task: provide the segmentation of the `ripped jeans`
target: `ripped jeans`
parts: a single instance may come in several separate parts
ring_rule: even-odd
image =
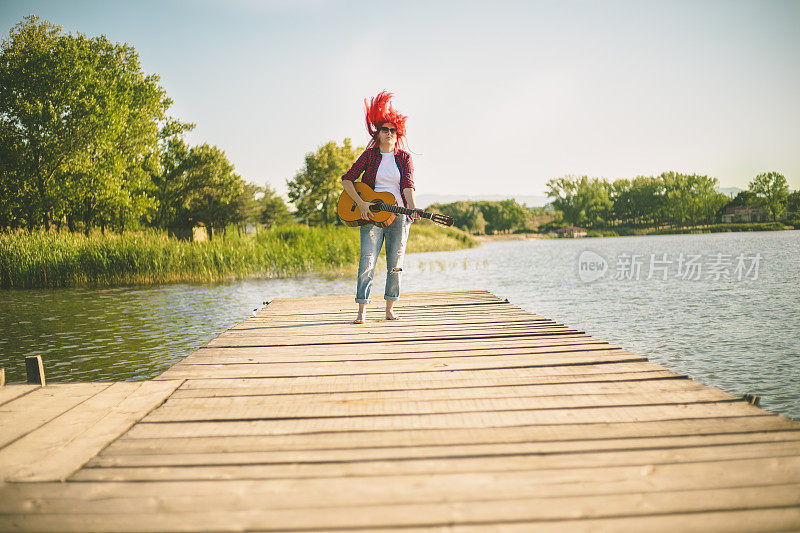
[[[360,304],[369,304],[374,272],[379,254],[385,240],[386,246],[387,275],[384,298],[388,301],[397,301],[399,297],[403,261],[408,234],[411,223],[407,216],[398,214],[388,227],[382,228],[372,224],[367,224],[360,227],[360,235],[361,253],[360,257],[355,301]]]

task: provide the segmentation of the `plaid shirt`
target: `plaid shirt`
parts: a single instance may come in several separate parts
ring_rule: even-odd
[[[375,147],[366,150],[362,153],[347,173],[344,174],[341,179],[355,182],[361,175],[361,181],[374,189],[377,171],[382,158],[379,147]],[[413,165],[411,157],[409,153],[400,149],[395,149],[395,161],[401,174],[400,185],[401,192],[408,188],[414,189],[413,174]],[[407,207],[407,202],[405,196],[401,194],[405,206]]]

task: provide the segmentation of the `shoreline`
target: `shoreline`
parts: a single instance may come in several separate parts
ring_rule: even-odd
[[[592,239],[612,237],[624,237],[697,234],[730,233],[773,231],[791,231],[800,229],[779,222],[773,223],[740,224],[736,227],[719,227],[723,225],[681,228],[670,231],[666,229],[644,228],[633,230],[642,233],[636,233],[609,235],[590,235],[578,237],[572,239]],[[555,239],[566,239],[566,237],[559,237],[554,234],[532,233],[518,233],[514,234],[499,234],[487,235],[471,234],[472,238],[480,242]],[[608,231],[615,232],[615,230],[597,230],[601,231]],[[780,228],[772,224],[780,225]]]

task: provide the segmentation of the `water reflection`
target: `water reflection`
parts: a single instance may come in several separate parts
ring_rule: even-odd
[[[408,255],[405,266],[403,291],[486,289],[528,310],[569,325],[663,364],[672,370],[739,396],[746,392],[760,395],[764,407],[800,418],[800,353],[795,349],[800,338],[798,322],[800,231],[592,239],[493,242],[472,250]],[[0,365],[6,368],[9,381],[23,381],[25,355],[42,354],[50,381],[133,380],[151,378],[276,297],[353,294],[355,281],[352,274],[338,277],[311,277],[287,280],[253,280],[236,283],[0,292]],[[625,254],[677,258],[681,254],[706,256],[720,253],[732,256],[762,254],[758,278],[690,280],[671,275],[615,279],[617,259]],[[608,261],[608,269],[600,279],[584,282],[578,269],[579,257],[588,250]],[[378,293],[386,277],[376,274]],[[374,305],[383,305],[378,295]]]

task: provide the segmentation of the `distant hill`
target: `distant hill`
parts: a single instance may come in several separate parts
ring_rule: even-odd
[[[450,203],[460,201],[496,201],[505,200],[509,198],[515,199],[519,204],[523,204],[529,207],[541,207],[548,203],[548,198],[544,196],[508,195],[440,195],[420,194],[415,197],[417,207],[424,208],[434,203]]]
[[[719,188],[718,191],[720,193],[725,194],[730,197],[734,197],[740,192],[745,189],[743,189],[736,187],[725,187],[723,188]]]

